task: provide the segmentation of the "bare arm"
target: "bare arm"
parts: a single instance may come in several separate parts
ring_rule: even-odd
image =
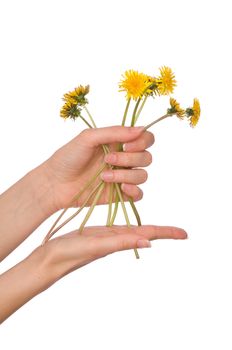
[[[49,275],[49,271],[46,267],[46,263],[41,254],[38,251],[33,253],[28,257],[12,268],[1,275],[0,276],[0,324],[20,307],[23,305],[35,296],[47,288],[48,288],[50,281]]]
[[[0,196],[0,215],[1,219],[0,232],[0,261],[2,260],[23,241],[48,217],[55,212],[55,208],[52,203],[52,191],[48,181],[47,180],[43,168],[43,164],[41,166],[31,171]]]

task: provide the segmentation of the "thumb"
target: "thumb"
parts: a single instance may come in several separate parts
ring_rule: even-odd
[[[144,128],[143,126],[137,127],[114,126],[109,126],[111,127],[94,128],[90,129],[86,129],[79,134],[78,139],[78,143],[80,143],[84,144],[89,147],[93,147],[93,148],[100,145],[105,144],[117,142],[126,142],[131,141],[137,138],[140,134]]]

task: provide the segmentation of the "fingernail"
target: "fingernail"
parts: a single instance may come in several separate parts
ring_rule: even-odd
[[[104,162],[115,163],[117,159],[117,156],[114,154],[108,154],[106,155],[104,160],[106,161]]]
[[[105,172],[102,172],[100,176],[102,180],[107,180],[105,181],[109,180],[112,180],[113,178],[113,173],[109,171]]]
[[[150,241],[145,239],[140,239],[142,240],[138,240],[137,243],[137,247],[140,248],[146,248],[151,247],[151,243]]]
[[[133,142],[129,142],[124,144],[123,145],[123,151],[131,151],[129,150],[133,149],[134,142],[133,144]]]
[[[132,185],[123,183],[121,184],[121,188],[124,192],[125,191],[131,188],[131,186]]]
[[[188,239],[188,235],[186,231],[182,229],[184,238],[187,239]]]

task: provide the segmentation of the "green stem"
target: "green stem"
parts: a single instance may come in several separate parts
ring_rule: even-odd
[[[47,234],[44,240],[43,241],[42,245],[45,243],[46,237],[50,237],[49,236],[60,220],[66,212],[73,204],[75,202],[76,202],[86,189],[91,186],[91,185],[97,178],[103,170],[103,169],[108,165],[104,163],[98,170],[95,174],[78,193],[78,194],[75,195],[69,203],[67,207],[63,209],[63,210],[50,229]]]
[[[97,128],[96,123],[95,124],[94,120],[87,107],[84,105],[84,108],[90,119],[92,123],[94,128]],[[107,151],[105,145],[102,145],[103,150],[106,155],[107,153]],[[89,124],[89,125],[91,128],[93,127]]]
[[[138,225],[139,226],[141,226],[141,220],[138,212],[134,203],[133,199],[130,197],[129,196],[129,201],[131,206],[136,218]]]
[[[138,226],[141,226],[141,221],[140,216],[134,203],[133,199],[130,196],[129,198],[129,202],[136,218],[136,219]],[[114,219],[115,220],[118,209],[119,198],[118,197],[117,192],[116,194],[115,205],[113,214],[111,220],[110,225],[111,227],[114,223]]]
[[[79,228],[79,233],[81,233],[83,231],[84,227],[92,213],[102,193],[104,189],[105,185],[104,181],[99,188],[95,197],[85,217],[80,227]]]
[[[84,105],[84,108],[88,115],[95,129],[97,127],[92,116],[89,111],[87,107]]]
[[[113,195],[114,183],[110,183],[109,201],[108,209],[108,213],[106,226],[110,226],[110,222],[112,210],[112,201]]]
[[[141,223],[141,222],[139,214],[131,197],[129,197],[129,202],[135,215],[137,222],[140,227]],[[116,217],[118,209],[119,197],[117,193],[116,192],[115,205],[113,215],[110,222],[110,226],[112,226]],[[123,118],[122,122],[122,126],[124,126],[129,107],[129,104],[131,99],[129,99],[127,103]],[[143,107],[145,103],[144,99],[142,105],[140,108],[138,115],[140,114]],[[118,151],[122,151],[122,144],[119,144],[118,149]],[[135,105],[134,114],[135,114],[139,104],[137,101],[137,108]],[[119,167],[114,167],[117,168]],[[145,99],[146,101],[146,98]]]
[[[89,128],[93,128],[87,121],[84,117],[80,115],[80,117],[85,123]]]
[[[111,226],[113,226],[115,218],[116,218],[117,210],[118,210],[119,198],[117,192],[115,191],[116,192],[115,203],[113,214],[111,218],[110,225]],[[115,190],[115,185],[114,188]]]
[[[136,113],[135,120],[134,125],[135,125],[141,113],[142,109],[143,109],[148,97],[148,95],[146,95],[142,102],[142,103],[139,109],[137,115]]]
[[[120,125],[125,126],[125,123],[129,107],[131,99],[130,97],[127,102],[126,107],[125,109],[123,118],[122,123],[122,124]]]
[[[152,84],[151,84],[144,90],[143,95],[145,96],[143,100],[142,104],[138,112],[137,114],[137,112],[138,106],[141,100],[141,98],[139,98],[136,104],[134,112],[132,118],[131,126],[134,126],[142,110],[147,99],[149,95],[145,94],[154,84],[153,82]]]
[[[98,183],[98,184],[91,192],[82,205],[75,213],[68,218],[53,231],[48,235],[44,238],[43,244],[45,243],[56,233],[64,226],[80,213],[83,209],[89,200],[95,193],[103,182],[104,181],[102,181]]]
[[[120,187],[116,183],[116,188],[118,193],[120,193],[119,197],[122,205],[124,214],[127,224],[128,225],[130,225],[129,219],[127,213],[122,196]],[[85,109],[93,124],[95,128],[97,127],[91,115],[86,106],[84,106],[84,110]],[[105,153],[109,153],[109,149],[107,145],[102,145],[103,149]],[[139,258],[137,251],[138,250],[134,250],[136,251],[136,257]],[[137,108],[138,106],[138,101],[137,103]],[[136,113],[136,108],[134,112]],[[82,229],[83,229],[84,225],[83,228],[81,225]],[[129,104],[128,107],[129,109]]]
[[[129,219],[124,202],[121,192],[121,190],[120,186],[116,183],[115,185],[116,187],[117,193],[121,203],[126,222],[127,222],[128,227],[130,227],[130,223]],[[85,218],[80,227],[80,232],[82,231],[84,227],[94,208],[95,204],[100,196],[101,195],[97,194]],[[95,129],[97,127],[91,115],[86,106],[84,106],[84,108],[88,115]],[[123,123],[125,123],[126,117],[129,107],[129,100],[127,103],[126,109],[124,113]],[[134,118],[141,99],[139,99],[135,107],[133,114]],[[102,145],[105,154],[109,153],[109,149],[107,145]],[[139,256],[137,249],[134,249],[135,255],[138,260]],[[116,217],[117,208],[118,204],[115,204],[116,209],[115,214]],[[103,187],[102,186],[102,191],[99,193],[101,194],[103,190],[105,188]],[[132,208],[134,211],[133,207]],[[57,221],[55,224],[56,225]]]
[[[135,118],[139,104],[140,104],[141,98],[139,98],[136,103],[133,113],[131,123],[132,128],[135,124]]]
[[[110,222],[110,226],[112,226],[116,217],[118,208],[119,197],[118,196],[115,189],[115,185],[113,189],[113,194],[116,193],[115,202],[114,210],[113,215]],[[131,98],[129,98],[126,105],[122,121],[121,125],[124,126],[125,126],[126,118],[128,113],[129,107],[131,100]],[[117,146],[117,150],[118,152],[123,151],[123,147],[121,143],[120,142]],[[120,168],[115,166],[115,169]]]
[[[174,115],[175,113],[171,114],[166,114],[157,119],[149,124],[145,126],[143,131],[144,131],[150,128],[150,127],[164,119],[167,119],[165,118],[170,117]]]
[[[125,205],[121,192],[120,188],[118,183],[115,183],[116,189],[121,203],[125,219],[128,227],[132,227],[131,226],[128,215],[126,209]],[[137,249],[134,249],[135,255],[137,259],[139,259],[139,255]]]
[[[117,192],[121,203],[125,219],[128,226],[129,227],[130,227],[130,223],[126,208],[124,202],[121,191],[121,189],[118,183],[115,183],[116,189]],[[137,249],[134,249],[135,254],[137,259],[139,259],[139,255]],[[106,146],[107,152],[109,152],[109,150],[108,146]]]
[[[129,98],[126,105],[122,121],[121,125],[124,126],[125,126],[126,118],[128,113],[129,107],[131,100],[131,98]],[[122,145],[120,142],[117,146],[117,151],[121,151],[123,150]]]

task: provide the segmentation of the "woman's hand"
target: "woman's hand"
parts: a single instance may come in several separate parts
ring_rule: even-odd
[[[69,273],[97,259],[117,251],[136,248],[144,248],[150,246],[150,240],[166,238],[179,239],[184,239],[187,237],[186,232],[181,229],[173,227],[161,227],[149,225],[137,227],[133,225],[130,229],[126,226],[99,227],[85,227],[81,235],[76,231],[51,240],[44,245],[39,247],[29,256],[24,260],[0,276],[0,298],[1,302],[0,315],[0,323],[2,322],[18,309],[32,298],[48,288],[58,280]],[[23,280],[23,284],[18,282]]]
[[[147,178],[147,172],[143,169],[132,169],[139,167],[146,167],[151,163],[152,159],[151,154],[145,150],[154,143],[154,137],[152,133],[147,131],[142,132],[142,127],[131,127],[114,126],[94,129],[87,129],[83,131],[71,141],[54,153],[54,155],[44,163],[44,167],[48,176],[52,190],[53,202],[56,210],[66,207],[69,203],[71,198],[76,194],[97,171],[104,161],[109,164],[124,167],[129,169],[121,169],[104,171],[102,179],[106,182],[113,182],[122,183],[122,190],[124,193],[124,201],[130,196],[136,201],[142,198],[142,191],[137,185],[144,183]],[[99,201],[99,205],[108,203],[109,191],[109,186],[106,186]],[[115,152],[118,142],[125,143],[124,152]],[[79,208],[88,195],[84,192],[76,204]],[[101,145],[108,144],[110,149],[110,154],[105,156]],[[95,187],[99,180],[96,180],[90,188],[88,192]]]
[[[81,234],[77,230],[50,240],[45,245],[40,247],[39,249],[44,250],[44,254],[49,257],[50,271],[54,270],[55,275],[54,278],[57,279],[57,273],[62,276],[97,259],[118,251],[139,248],[151,247],[150,241],[157,239],[186,239],[187,235],[184,230],[176,227],[147,225],[137,226],[132,225],[131,227],[118,225],[114,225],[110,227],[104,226],[99,226],[85,227]]]
[[[123,183],[124,198],[126,201],[126,194],[133,197],[134,201],[142,198],[142,192],[136,185],[145,181],[147,177],[147,173],[142,169],[133,169],[133,167],[146,166],[150,164],[151,160],[151,154],[144,150],[154,143],[154,136],[149,132],[142,132],[136,128],[114,126],[112,127],[100,128],[82,131],[77,137],[61,148],[52,156],[46,161],[31,171],[6,191],[0,197],[1,226],[0,229],[0,262],[25,239],[46,219],[58,210],[69,205],[71,198],[81,190],[86,183],[94,174],[103,162],[105,156],[101,146],[103,144],[109,144],[110,150],[115,150],[117,142],[126,143],[125,152],[115,152],[116,157],[116,161],[111,161],[111,164],[128,167],[128,169],[118,169],[113,171],[114,179],[104,181],[113,181]],[[100,199],[100,203],[107,203],[108,199],[109,188],[105,188]],[[75,205],[80,206],[88,195],[84,192]],[[110,163],[109,159],[105,161]]]

